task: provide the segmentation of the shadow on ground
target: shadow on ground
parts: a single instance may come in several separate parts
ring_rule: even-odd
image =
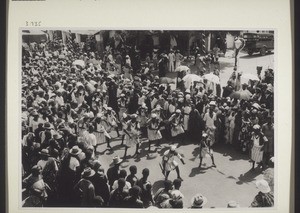
[[[247,183],[254,181],[257,176],[261,174],[261,171],[257,170],[259,169],[251,170],[250,168],[250,170],[243,174],[242,174],[238,177],[238,181],[235,183],[239,185],[245,184],[249,184]]]

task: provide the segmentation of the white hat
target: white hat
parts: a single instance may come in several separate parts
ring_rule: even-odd
[[[196,194],[192,199],[192,207],[196,207],[200,208],[198,207],[203,207],[207,202],[207,198],[205,197],[201,194]]]
[[[227,207],[228,208],[239,208],[240,207],[238,203],[236,201],[232,200],[228,202]]]
[[[177,113],[181,113],[180,109],[176,109],[175,113],[176,112]]]
[[[256,185],[260,192],[261,191],[263,193],[269,193],[271,190],[267,181],[263,179],[259,180],[256,182]]]
[[[157,116],[157,114],[153,113],[151,114],[151,118],[156,118]]]
[[[260,129],[260,125],[257,124],[253,126],[253,129]]]
[[[171,145],[170,148],[171,151],[175,151],[176,147],[176,145]]]
[[[214,106],[216,106],[216,102],[214,101],[210,101],[209,105]]]

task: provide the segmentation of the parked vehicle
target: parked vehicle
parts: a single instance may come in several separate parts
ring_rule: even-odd
[[[268,33],[244,33],[243,35],[243,39],[244,39],[246,43],[244,49],[250,56],[254,53],[258,52],[262,55],[264,55],[268,52],[272,52],[270,51],[274,50],[274,34]]]

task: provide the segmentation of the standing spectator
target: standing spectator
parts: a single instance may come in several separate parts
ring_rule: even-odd
[[[268,116],[267,119],[267,123],[263,124],[262,129],[262,133],[266,136],[267,140],[267,142],[265,142],[264,149],[264,157],[263,155],[264,161],[264,165],[267,164],[272,156],[274,156],[274,125],[272,120],[273,120],[271,116]]]
[[[111,190],[114,182],[114,181],[119,179],[119,168],[120,164],[122,161],[119,156],[115,156],[113,159],[113,162],[114,166],[109,168],[107,171],[108,185],[109,183]],[[125,186],[125,182],[124,184],[123,188]]]
[[[154,198],[155,204],[156,206],[160,208],[161,208],[161,204],[166,200],[170,198],[171,198],[171,190],[173,189],[173,185],[171,181],[169,180],[165,180],[164,183],[164,188],[162,188],[158,189],[158,190],[155,194],[153,200]]]
[[[143,208],[143,203],[139,198],[140,192],[141,194],[141,188],[138,186],[136,185],[132,187],[129,191],[129,196],[124,199],[124,207],[129,208]]]
[[[182,62],[183,57],[180,53],[180,50],[176,50],[175,59],[175,69],[181,65],[181,60]]]
[[[83,207],[91,207],[94,205],[94,201],[96,197],[95,192],[95,188],[91,181],[87,179],[95,175],[95,171],[93,170],[89,167],[86,168],[85,168],[81,175],[82,175],[82,178],[74,187],[75,192],[79,191],[78,192],[80,202],[80,206]]]
[[[124,178],[120,178],[119,180],[118,178],[118,188],[112,191],[110,197],[109,203],[109,207],[117,208],[121,208],[124,207],[124,200],[129,194],[128,190],[125,190],[124,188],[125,184],[125,180]]]
[[[95,192],[96,196],[100,196],[103,200],[103,206],[107,206],[109,201],[110,193],[107,183],[107,178],[104,172],[104,170],[101,166],[100,162],[98,160],[94,160],[93,165],[93,170],[95,171],[95,175],[88,179],[93,183],[93,184],[95,188]]]
[[[118,73],[121,74],[122,68],[123,60],[122,56],[119,51],[117,51],[115,59],[115,63],[117,68]]]
[[[252,141],[251,157],[252,163],[252,170],[254,170],[255,164],[256,163],[262,166],[263,154],[263,150],[264,142],[268,140],[267,139],[263,134],[259,125],[257,124],[253,126]]]
[[[168,53],[169,67],[169,72],[174,72],[175,55],[174,52],[171,48],[169,55]]]
[[[137,173],[137,167],[135,165],[131,165],[129,168],[130,174],[127,176],[126,181],[130,183],[131,185],[132,186],[133,186],[137,183],[138,179],[136,175]]]
[[[31,174],[23,180],[23,184],[27,190],[28,190],[35,193],[33,194],[38,195],[37,204],[35,205],[41,205],[43,206],[47,201],[48,196],[47,189],[50,189],[48,185],[45,183],[41,174],[41,170],[42,171],[40,166],[34,165],[31,170]]]
[[[250,207],[273,207],[274,205],[274,197],[273,193],[272,193],[267,181],[262,179],[263,180],[258,180],[256,183],[257,189],[258,187],[259,192],[255,197]]]
[[[127,175],[127,174],[126,170],[122,169],[121,171],[120,169],[119,175],[119,179],[122,178],[126,179]],[[131,187],[132,186],[130,182],[126,181],[125,180],[125,184],[124,188],[125,190],[129,190]],[[118,180],[114,181],[112,188],[113,190],[117,188],[118,188],[118,181],[116,181]]]

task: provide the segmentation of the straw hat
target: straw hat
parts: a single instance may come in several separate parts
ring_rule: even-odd
[[[227,207],[228,208],[239,208],[240,207],[238,203],[235,201],[232,200],[228,202]]]
[[[83,172],[81,174],[83,178],[92,177],[94,174],[95,176],[95,171],[93,170],[89,167],[88,167],[86,168],[85,168]]]
[[[192,207],[200,208],[204,206],[207,202],[207,198],[205,197],[201,194],[196,194],[192,199]]]
[[[115,165],[117,165],[121,163],[122,161],[119,156],[115,156],[113,159],[114,166]]]
[[[175,151],[176,147],[176,145],[171,145],[170,148],[171,151]]]
[[[49,150],[47,149],[42,149],[39,153],[40,155],[45,156],[51,156],[49,154]]]
[[[263,179],[259,180],[256,182],[256,185],[259,191],[261,191],[263,193],[269,193],[271,190],[267,181]]]
[[[70,154],[74,156],[80,155],[79,154],[83,151],[77,146],[73,146],[69,151]]]

